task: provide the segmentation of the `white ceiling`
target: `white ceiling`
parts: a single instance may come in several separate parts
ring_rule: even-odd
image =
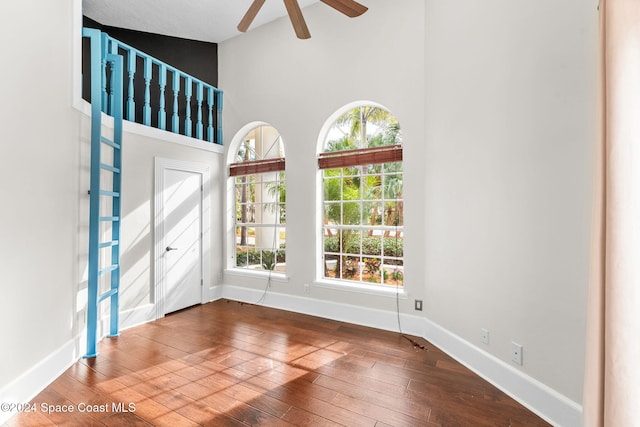
[[[253,0],[83,0],[83,14],[104,25],[153,33],[217,43],[241,34],[236,27],[251,4]],[[267,0],[251,25],[252,29],[286,15],[284,4],[282,0]],[[320,0],[299,0],[301,9]]]

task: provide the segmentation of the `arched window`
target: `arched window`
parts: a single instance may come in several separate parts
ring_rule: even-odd
[[[361,284],[403,286],[403,193],[402,136],[398,122],[390,112],[378,106],[364,105],[349,110],[340,115],[330,127],[318,158],[318,165],[322,172],[323,210],[322,238],[324,273],[324,279]]]
[[[235,214],[234,235],[235,242],[234,263],[233,268],[284,272],[286,264],[285,257],[286,238],[285,179],[285,166],[284,147],[279,132],[271,126],[262,125],[253,129],[246,134],[235,153],[235,161],[230,164],[229,173],[235,182],[233,186]]]

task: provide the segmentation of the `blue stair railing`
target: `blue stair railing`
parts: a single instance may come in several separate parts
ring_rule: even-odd
[[[123,56],[114,54],[103,54],[102,36],[98,30],[83,29],[83,36],[89,37],[92,61],[95,66],[91,66],[91,137],[89,234],[87,327],[87,350],[85,358],[91,358],[97,355],[99,303],[106,300],[110,301],[110,320],[109,337],[119,336],[120,243],[122,136],[123,113],[122,109],[123,91]],[[107,106],[114,119],[113,138],[103,135],[102,112]],[[102,103],[106,98],[103,93],[108,93],[109,105]],[[109,287],[104,293],[102,287]]]
[[[105,33],[101,33],[103,54],[118,54],[123,56],[126,66],[126,75],[124,111],[124,119],[208,142],[223,145],[222,124],[223,91],[116,39]],[[109,108],[113,103],[105,89],[104,80],[102,90],[102,99],[103,111],[110,113]],[[137,94],[140,89],[144,94]],[[105,61],[103,57],[102,62],[104,68]],[[152,100],[152,94],[157,94]]]

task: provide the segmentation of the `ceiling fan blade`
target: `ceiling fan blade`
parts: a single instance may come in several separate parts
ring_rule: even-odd
[[[298,38],[303,39],[307,39],[311,37],[310,33],[307,26],[301,11],[297,0],[283,0],[296,34]]]
[[[321,1],[351,18],[359,16],[366,12],[368,9],[367,7],[353,0],[321,0]]]
[[[265,1],[266,0],[254,0],[253,2],[247,11],[238,25],[237,29],[242,32],[246,32],[249,28],[254,19],[261,8]]]

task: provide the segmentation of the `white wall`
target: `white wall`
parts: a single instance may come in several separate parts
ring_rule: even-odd
[[[426,18],[426,93],[425,138],[427,145],[425,189],[427,231],[425,237],[427,313],[431,319],[508,362],[511,340],[524,345],[524,372],[581,403],[588,261],[592,161],[597,133],[597,1],[571,0],[559,1],[459,0],[452,2],[427,1]],[[491,343],[487,348],[478,341],[481,326],[491,331]]]
[[[351,21],[320,3],[303,10],[313,39],[297,41],[286,18],[220,44],[220,85],[225,91],[225,132],[228,138],[251,121],[266,121],[282,132],[287,156],[287,264],[289,281],[272,283],[272,293],[311,298],[321,304],[332,301],[388,312],[395,310],[395,299],[313,286],[311,295],[304,295],[303,286],[316,278],[315,227],[316,150],[319,130],[332,112],[352,101],[371,100],[386,106],[401,122],[405,145],[405,286],[410,298],[401,302],[401,312],[411,315],[413,298],[425,299],[425,318],[465,341],[473,351],[502,361],[506,369],[518,372],[567,398],[577,408],[581,403],[590,201],[591,159],[596,134],[597,2],[578,0],[533,2],[505,0],[473,1],[367,0],[368,13]],[[264,288],[265,280],[225,275],[225,284],[257,290]],[[518,367],[510,363],[510,341],[524,345],[524,366]],[[480,328],[490,329],[491,341],[488,346],[480,343]],[[395,328],[389,315],[387,328]]]
[[[79,200],[79,117],[72,107],[72,1],[18,0],[2,2],[0,6],[0,37],[4,41],[0,50],[3,60],[0,69],[0,127],[2,131],[0,146],[0,271],[0,324],[3,328],[0,343],[0,400],[6,401],[3,388],[38,363],[57,351],[73,338],[75,331],[74,291],[78,280],[76,267],[79,250],[77,239]]]

